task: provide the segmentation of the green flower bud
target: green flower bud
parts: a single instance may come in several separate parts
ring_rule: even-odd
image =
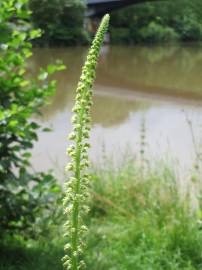
[[[68,260],[69,260],[69,256],[67,255],[65,255],[61,260],[64,262]]]
[[[71,132],[68,137],[69,140],[73,140],[77,137],[76,136],[75,132]]]
[[[74,169],[73,163],[69,163],[65,168],[66,171],[73,171]]]
[[[64,251],[68,251],[71,250],[71,245],[69,243],[64,246]],[[66,254],[66,256],[67,256],[67,255]],[[68,257],[69,259],[69,256]]]
[[[84,131],[83,134],[84,138],[88,139],[90,136],[89,137],[89,132],[88,131]]]
[[[77,122],[77,116],[75,115],[73,115],[71,119],[71,123],[74,124],[78,123]]]

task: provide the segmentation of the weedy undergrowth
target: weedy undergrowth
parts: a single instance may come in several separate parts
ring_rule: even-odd
[[[88,54],[87,59],[82,69],[82,73],[78,85],[76,92],[76,101],[73,110],[74,114],[72,118],[73,129],[68,138],[73,141],[73,144],[68,147],[67,152],[71,158],[71,162],[67,165],[66,169],[71,175],[65,184],[64,212],[67,216],[68,220],[65,224],[65,235],[68,239],[68,242],[65,246],[65,251],[67,254],[62,258],[65,269],[74,270],[85,268],[85,264],[82,258],[84,244],[82,240],[87,229],[82,220],[84,215],[88,212],[88,207],[86,201],[88,197],[88,190],[89,176],[87,170],[89,165],[88,156],[88,149],[91,145],[88,143],[91,117],[90,119],[90,110],[92,103],[92,87],[95,76],[95,71],[100,49],[103,42],[104,36],[108,26],[109,20],[109,16],[107,13],[103,18]]]

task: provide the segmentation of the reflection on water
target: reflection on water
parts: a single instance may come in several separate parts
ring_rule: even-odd
[[[92,109],[93,127],[91,137],[92,147],[90,151],[90,155],[93,162],[99,162],[102,155],[104,146],[106,154],[114,157],[117,161],[128,146],[135,157],[139,152],[141,119],[144,115],[146,125],[147,155],[163,156],[168,152],[181,161],[181,166],[190,168],[194,157],[194,150],[190,131],[186,119],[186,114],[191,119],[196,139],[200,139],[202,119],[202,49],[200,45],[155,47],[104,47],[99,61],[96,84],[94,88],[94,105]],[[39,121],[53,128],[53,133],[39,133],[39,140],[34,147],[32,161],[34,169],[45,170],[52,168],[62,175],[65,159],[66,137],[71,128],[70,123],[71,110],[75,93],[75,88],[79,77],[82,64],[85,59],[86,48],[61,48],[59,49],[37,49],[30,63],[30,72],[35,73],[40,66],[44,66],[58,58],[62,59],[67,66],[66,70],[55,75],[58,82],[57,91],[50,104],[42,109],[43,114]]]

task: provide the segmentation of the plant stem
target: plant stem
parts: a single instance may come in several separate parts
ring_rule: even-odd
[[[73,176],[65,183],[65,187],[64,210],[68,217],[68,221],[65,226],[69,240],[69,243],[65,247],[65,252],[67,249],[68,254],[64,256],[63,261],[67,270],[79,270],[86,265],[84,263],[81,259],[83,245],[82,238],[87,228],[83,225],[82,218],[87,212],[89,208],[85,205],[88,194],[88,182],[89,176],[87,172],[88,164],[88,155],[87,151],[89,147],[88,141],[90,128],[89,121],[90,123],[90,110],[92,103],[92,90],[91,90],[95,76],[95,71],[100,50],[109,21],[109,15],[105,15],[101,23],[88,54],[87,59],[84,65],[79,83],[76,92],[77,92],[75,105],[73,109],[74,115],[71,122],[74,124],[74,132],[70,133],[69,139],[74,141],[74,144],[69,147],[67,151],[72,160],[67,166],[67,170],[70,171]]]

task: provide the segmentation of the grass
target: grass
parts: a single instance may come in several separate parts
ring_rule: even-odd
[[[191,206],[189,203],[188,194],[185,193],[184,197],[180,197],[178,186],[174,172],[165,166],[158,167],[158,172],[157,170],[146,172],[143,178],[141,170],[135,168],[134,163],[130,162],[118,170],[114,170],[97,172],[94,178],[94,197],[92,201],[92,217],[91,232],[89,238],[89,269],[94,270],[127,270],[132,269],[143,270],[160,270],[164,269],[168,270],[181,269],[202,269],[202,230],[199,229],[196,216],[191,210]]]
[[[87,220],[90,230],[87,238],[88,246],[85,255],[88,270],[198,270],[202,269],[202,231],[198,224],[197,216],[191,209],[188,193],[180,196],[176,177],[173,171],[163,164],[155,169],[142,173],[141,169],[132,162],[127,162],[118,169],[113,168],[113,166],[103,166],[106,169],[94,170],[92,180],[92,193],[90,217]],[[1,247],[1,257],[0,270],[28,270],[62,269],[60,259],[63,253],[62,246],[63,246],[61,234],[57,232],[53,236],[42,238],[39,240],[16,241],[8,242]]]
[[[63,243],[59,240],[55,244],[48,237],[47,239],[43,239],[32,241],[31,240],[23,241],[18,240],[6,241],[6,243],[2,244],[0,248],[0,258],[1,256],[0,265],[0,270],[42,270],[62,270],[63,268],[61,264],[61,258],[63,254]],[[57,238],[57,236],[54,237]]]

